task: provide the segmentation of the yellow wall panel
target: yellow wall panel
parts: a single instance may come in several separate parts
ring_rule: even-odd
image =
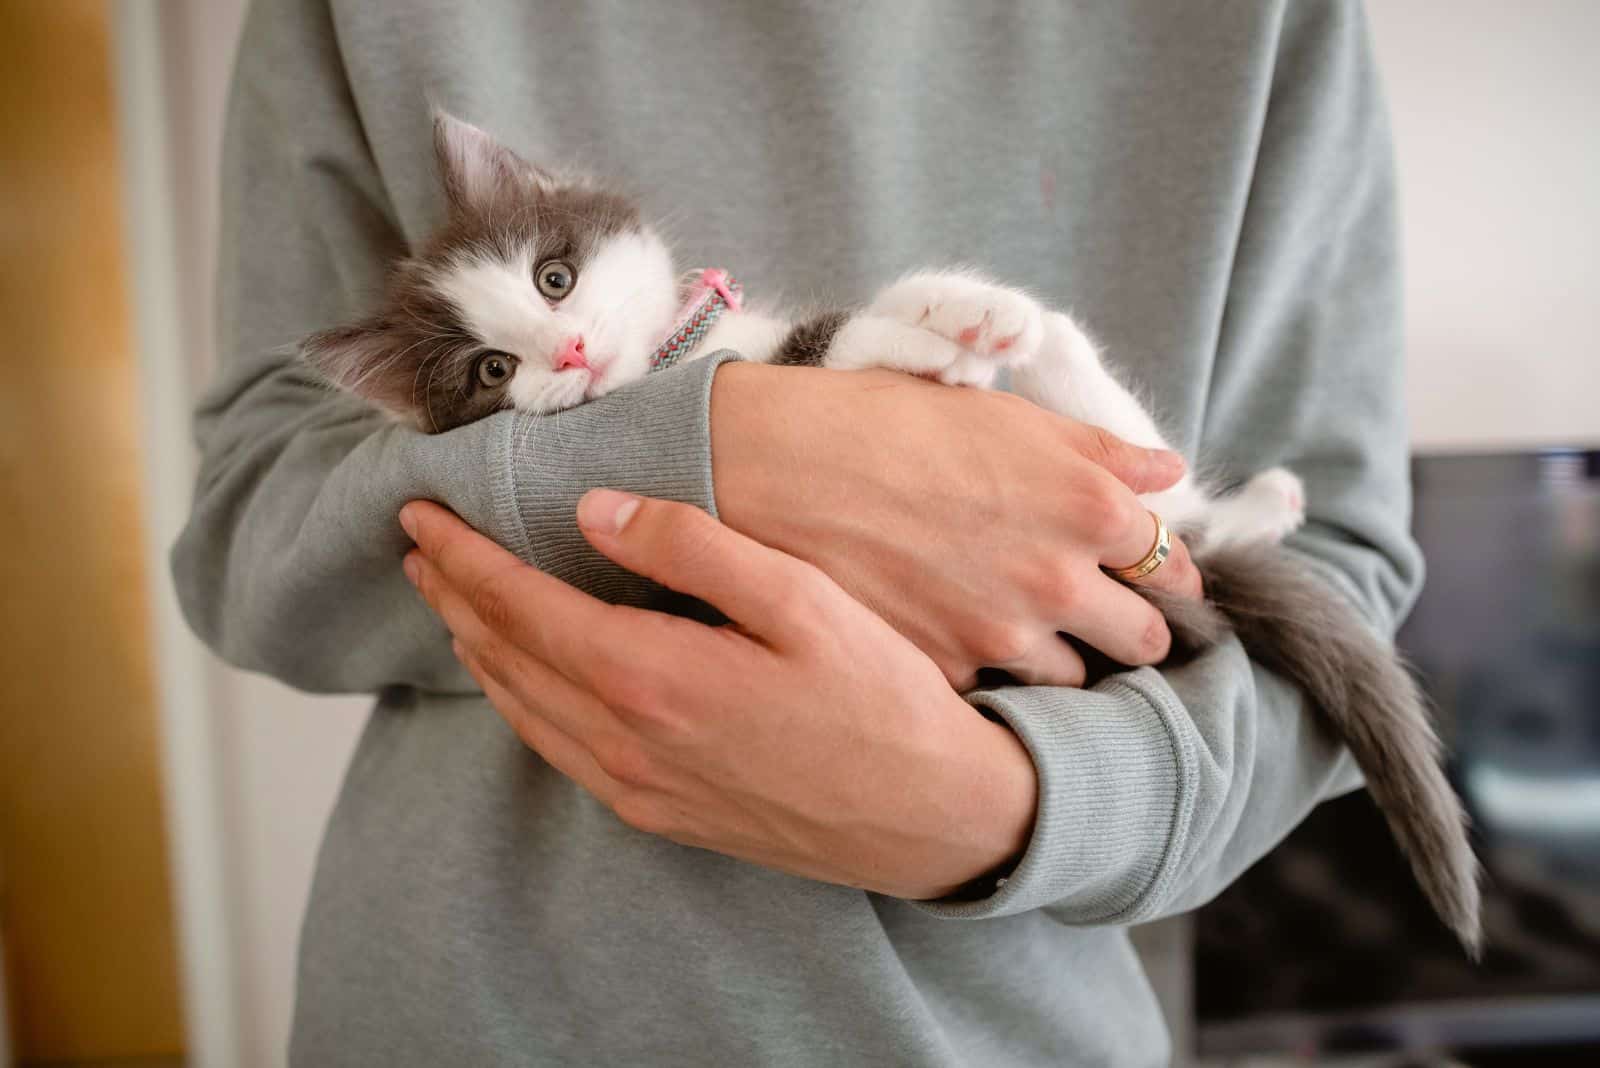
[[[17,1055],[24,1060],[166,1055],[181,1049],[175,952],[162,821],[158,738],[141,554],[136,367],[126,297],[107,8],[96,0],[0,0],[0,342],[0,893]]]

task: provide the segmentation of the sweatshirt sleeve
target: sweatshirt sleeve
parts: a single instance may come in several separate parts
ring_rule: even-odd
[[[224,660],[314,692],[361,692],[399,683],[445,691],[477,689],[451,655],[448,634],[400,574],[399,563],[410,543],[398,526],[397,511],[410,498],[437,500],[532,564],[612,601],[642,603],[654,587],[603,560],[584,543],[573,521],[576,498],[590,486],[607,485],[712,509],[708,415],[715,358],[675,369],[571,411],[543,419],[507,412],[445,434],[429,436],[401,427],[325,387],[299,363],[295,339],[352,315],[379,290],[386,265],[404,246],[389,198],[367,146],[327,10],[315,0],[253,6],[239,52],[227,118],[218,278],[220,372],[195,417],[201,464],[190,518],[171,555],[180,602],[192,627]]]
[[[1288,4],[1247,203],[1243,213],[1207,406],[1201,453],[1225,470],[1248,475],[1270,458],[1300,472],[1308,486],[1310,521],[1289,543],[1380,632],[1391,635],[1421,586],[1422,560],[1408,533],[1410,501],[1402,379],[1395,199],[1388,129],[1361,11],[1356,4]],[[1248,659],[1237,639],[1230,638],[1186,666],[1119,673],[1087,691],[1039,687],[995,688],[969,698],[1002,719],[1021,737],[1036,763],[1041,791],[1031,840],[1011,876],[982,900],[933,902],[920,907],[953,918],[984,918],[1044,907],[1064,923],[1142,923],[1205,903],[1283,838],[1321,800],[1360,783],[1353,761],[1317,725],[1296,688]]]

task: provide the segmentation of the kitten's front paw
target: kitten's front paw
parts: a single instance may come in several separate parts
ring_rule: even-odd
[[[1043,336],[1043,308],[1027,294],[965,274],[931,273],[908,277],[880,292],[868,310],[869,314],[890,318],[937,334],[976,356],[1004,364],[1026,360],[1036,352]]]

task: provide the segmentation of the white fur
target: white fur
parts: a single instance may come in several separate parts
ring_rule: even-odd
[[[1170,448],[1148,408],[1109,371],[1092,339],[1074,320],[1059,311],[1045,314],[1044,338],[1036,358],[1015,369],[1011,382],[1020,394],[1053,411],[1101,427],[1131,443],[1147,448]],[[1206,526],[1211,501],[1189,471],[1172,488],[1144,496],[1145,504],[1180,530],[1195,530]]]
[[[969,353],[1005,360],[1020,358],[1037,350],[1043,333],[1043,308],[1023,291],[990,283],[974,273],[953,271],[923,273],[909,276],[879,292],[866,312],[917,326],[957,343]]]
[[[1301,480],[1286,468],[1276,467],[1258,473],[1236,493],[1212,502],[1207,531],[1208,537],[1216,543],[1241,545],[1278,542],[1304,523],[1305,492]]]
[[[739,313],[724,312],[689,358],[696,358],[723,349],[731,349],[759,362],[770,360],[790,328],[789,321],[749,308]]]
[[[452,263],[432,280],[437,289],[456,306],[467,328],[488,348],[512,354],[520,361],[506,390],[516,408],[538,414],[559,410],[601,395],[645,374],[655,345],[670,326],[677,304],[677,285],[669,252],[654,232],[640,230],[608,238],[578,269],[576,281],[568,295],[552,306],[535,285],[535,250],[523,247],[508,259],[477,254]],[[583,336],[590,368],[555,371],[556,352],[574,334]]]
[[[942,380],[966,368],[965,351],[954,342],[930,333],[915,325],[868,314],[850,318],[838,331],[828,354],[827,367],[854,370],[873,368],[885,368]]]

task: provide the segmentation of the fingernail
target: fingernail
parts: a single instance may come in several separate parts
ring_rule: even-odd
[[[1160,465],[1169,470],[1180,472],[1186,468],[1186,462],[1183,456],[1175,451],[1167,450],[1157,450],[1154,455]]]
[[[415,550],[406,554],[403,562],[402,569],[407,579],[413,586],[417,586],[420,567],[420,554]]]
[[[415,540],[415,529],[416,523],[414,506],[409,504],[402,508],[399,514],[399,523],[408,536]]]
[[[593,531],[612,534],[621,533],[643,502],[635,495],[609,489],[594,489],[585,494],[578,504],[577,519],[580,526]]]

